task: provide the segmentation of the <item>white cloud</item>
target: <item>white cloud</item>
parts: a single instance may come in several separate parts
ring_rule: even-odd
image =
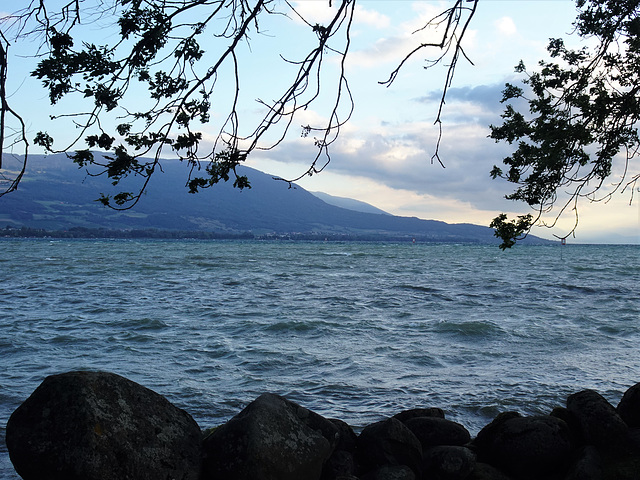
[[[350,54],[349,67],[369,67],[391,62],[397,63],[414,49],[418,45],[422,44],[439,42],[442,34],[442,28],[424,28],[427,23],[442,11],[441,4],[423,3],[413,3],[412,7],[415,12],[411,19],[381,33],[380,37],[367,47],[356,50]],[[419,55],[415,58],[424,61],[424,55]]]
[[[329,6],[329,2],[324,0],[320,1],[311,1],[307,0],[293,2],[293,6],[296,12],[301,16],[309,23],[313,24],[318,23],[322,24],[331,21],[334,17],[338,10],[335,5]],[[359,4],[355,6],[354,21],[355,24],[381,29],[388,28],[391,22],[390,18],[386,15],[376,10],[363,7]],[[300,18],[295,14],[290,16],[300,23]]]
[[[505,16],[495,21],[494,25],[498,32],[506,36],[514,36],[517,32],[517,28],[512,18]]]
[[[354,18],[354,22],[358,24],[362,24],[379,29],[387,28],[390,24],[390,18],[386,15],[374,10],[365,9],[362,5],[358,4],[355,11]]]
[[[306,0],[302,1],[297,1],[293,2],[293,6],[296,11],[301,16],[309,23],[313,25],[317,23],[321,24],[331,20],[334,17],[337,10],[335,6],[329,6],[329,2],[325,1],[313,1]],[[290,16],[300,23],[302,21],[294,14]]]

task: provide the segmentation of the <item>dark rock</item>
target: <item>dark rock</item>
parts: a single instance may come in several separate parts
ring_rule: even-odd
[[[410,467],[416,475],[420,476],[420,467],[422,459],[422,448],[420,442],[410,430],[401,422],[394,417],[366,426],[359,436],[357,448],[358,455],[357,459],[365,472],[372,470],[385,465],[404,465]]]
[[[465,480],[475,468],[476,458],[474,454],[468,448],[460,446],[436,446],[424,451],[423,470],[423,475],[428,478],[436,478],[440,480]]]
[[[443,418],[431,417],[416,417],[407,420],[405,424],[413,433],[420,440],[423,450],[432,446],[447,445],[461,446],[467,444],[471,439],[470,434],[465,427],[457,423]]]
[[[627,440],[628,428],[614,407],[603,397],[598,393],[592,390],[585,390],[569,396],[567,400],[567,409],[575,416],[585,443],[605,449],[615,449]]]
[[[329,458],[338,439],[338,431],[334,424],[319,415],[277,395],[271,394],[263,394],[225,424],[214,430],[203,442],[203,480],[301,480],[320,479],[324,462]]]
[[[575,429],[579,427],[577,419],[573,413],[564,407],[556,407],[551,411],[550,415],[560,419],[564,421],[571,427],[573,425]]]
[[[357,442],[357,436],[351,427],[345,422],[341,420],[337,419],[330,419],[329,421],[334,424],[337,429],[338,433],[338,438],[337,442],[335,446],[335,450],[342,450],[354,453],[356,448]]]
[[[201,444],[201,431],[190,415],[173,405],[162,396],[123,377],[111,373],[97,372],[72,372],[48,377],[13,414],[7,423],[6,440],[11,459],[19,475],[26,480],[152,480],[165,479],[196,480],[199,476]]]
[[[353,430],[348,424],[341,420],[335,419],[328,420],[337,428],[338,435],[338,439],[332,454],[323,467],[322,480],[331,480],[351,476],[355,476],[357,472],[357,466],[354,458],[356,449],[357,440],[357,436]]]
[[[603,478],[607,480],[636,480],[640,479],[640,457],[631,456],[633,457],[624,457],[613,460],[614,461],[605,462],[603,467],[604,473]]]
[[[487,447],[486,443],[491,441],[498,433],[501,430],[503,423],[513,418],[521,418],[521,414],[511,411],[503,412],[497,415],[494,419],[479,432],[473,443],[475,447],[482,448]]]
[[[617,407],[617,412],[623,420],[629,427],[640,428],[640,383],[637,383],[626,391]]]
[[[630,428],[629,431],[629,444],[630,448],[636,455],[640,456],[640,428]]]
[[[404,423],[408,420],[412,418],[421,417],[430,417],[445,418],[445,415],[442,409],[434,407],[429,408],[418,408],[414,409],[406,410],[394,415],[392,418],[399,420]]]
[[[604,472],[603,477],[607,480],[640,480],[640,429],[630,428],[628,436],[628,442],[613,450],[600,449],[599,453],[601,453],[603,466],[602,467]]]
[[[560,419],[564,421],[568,426],[571,433],[571,440],[574,445],[583,445],[585,444],[580,425],[575,415],[565,407],[555,407],[550,414],[552,416]]]
[[[416,475],[412,469],[404,465],[384,465],[369,473],[360,478],[363,480],[416,480]]]
[[[466,480],[511,480],[511,478],[503,472],[495,467],[486,463],[476,462],[474,469],[467,478]]]
[[[564,471],[568,465],[572,451],[571,436],[567,424],[558,418],[550,416],[523,417],[510,415],[498,417],[478,434],[475,443],[479,460],[492,465],[519,479],[535,479],[544,478]]]
[[[344,477],[353,476],[357,473],[356,463],[352,453],[344,450],[335,450],[331,455],[325,464],[322,471],[322,480],[333,480]]]
[[[565,480],[603,480],[604,477],[602,460],[600,455],[595,447],[590,445],[583,448],[570,470]]]

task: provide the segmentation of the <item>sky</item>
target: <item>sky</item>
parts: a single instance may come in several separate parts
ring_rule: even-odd
[[[359,0],[351,33],[350,51],[345,66],[355,105],[353,115],[332,147],[331,162],[321,174],[300,179],[297,184],[308,190],[361,200],[392,214],[459,223],[487,225],[499,213],[520,214],[529,212],[528,207],[503,199],[513,188],[508,182],[490,179],[489,171],[511,152],[509,147],[488,138],[490,124],[499,124],[504,105],[499,102],[505,82],[518,83],[520,78],[513,69],[520,60],[533,69],[539,60],[547,58],[546,45],[550,37],[565,37],[570,45],[582,46],[581,40],[571,33],[577,11],[573,0],[482,0],[462,45],[473,65],[460,59],[443,112],[440,157],[445,167],[431,160],[436,147],[438,128],[434,124],[447,68],[423,68],[438,52],[423,50],[406,63],[391,86],[380,85],[418,42],[434,39],[434,32],[418,29],[453,2],[396,0]],[[277,18],[262,24],[262,34],[253,36],[249,47],[238,53],[248,56],[241,71],[241,123],[259,112],[258,98],[273,98],[278,86],[285,85],[292,70],[278,56],[283,53],[289,59],[301,58],[308,29],[300,20]],[[640,243],[640,204],[638,194],[630,206],[630,192],[614,194],[607,203],[580,203],[578,228],[570,243]],[[252,152],[246,164],[279,177],[294,178],[306,171],[315,152],[312,138],[302,138],[295,128],[276,149]],[[31,65],[26,60],[10,80],[15,102],[27,115],[31,132],[46,129],[47,96],[26,74]],[[306,125],[326,118],[331,101],[331,73],[336,73],[337,61],[327,56],[327,80],[322,82],[329,92],[295,119],[294,125]],[[305,0],[290,2],[311,24],[327,22],[332,12],[328,0]],[[547,238],[566,235],[575,222],[574,212],[566,212],[554,228],[536,227],[531,233]],[[216,132],[213,124],[206,132],[213,138]],[[105,34],[95,29],[90,35]],[[547,220],[555,218],[555,210]]]

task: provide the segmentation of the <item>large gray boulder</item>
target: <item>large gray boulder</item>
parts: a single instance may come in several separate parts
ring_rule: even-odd
[[[640,428],[640,383],[637,383],[628,389],[623,396],[617,407],[617,412],[629,427]]]
[[[548,478],[553,475],[565,472],[570,462],[573,449],[572,438],[567,424],[562,420],[552,416],[541,416],[523,417],[516,415],[500,415],[480,432],[474,442],[477,452],[479,461],[487,463],[495,466],[517,479],[535,479]]]
[[[384,465],[364,475],[360,480],[416,480],[416,476],[412,469],[404,465]]]
[[[466,428],[460,424],[443,418],[433,417],[415,417],[406,421],[405,424],[421,442],[423,450],[435,446],[447,445],[454,446],[461,446],[467,444],[471,439],[470,434]]]
[[[493,466],[485,463],[476,462],[474,469],[471,473],[465,480],[511,480],[513,479],[500,470]]]
[[[565,480],[603,480],[604,478],[602,458],[594,445],[590,445],[585,447],[580,451]]]
[[[592,445],[607,450],[616,449],[628,440],[628,427],[613,406],[603,397],[598,393],[592,390],[585,390],[571,395],[567,399],[567,409],[573,414],[577,421],[583,441],[588,445]]]
[[[394,415],[393,418],[395,418],[406,424],[407,421],[413,418],[420,417],[429,417],[446,418],[443,410],[439,408],[435,407],[430,407],[428,408],[416,408],[402,411]]]
[[[476,455],[469,449],[462,446],[443,445],[429,448],[424,451],[423,472],[424,478],[432,478],[440,480],[466,480],[476,467]]]
[[[343,421],[335,419],[328,420],[337,428],[338,434],[338,440],[334,449],[331,455],[323,467],[322,480],[334,480],[338,478],[342,478],[356,475],[357,469],[357,465],[355,459],[355,454],[357,442],[357,436],[351,427]]]
[[[226,423],[214,430],[203,441],[203,480],[316,480],[321,477],[323,465],[330,456],[339,439],[338,428],[330,421],[278,395],[267,393],[257,398],[241,412]]]
[[[363,429],[358,438],[357,451],[359,464],[365,473],[386,465],[403,465],[409,467],[419,478],[421,475],[422,447],[418,439],[407,426],[395,418],[389,418],[369,425]]]
[[[173,405],[162,396],[125,378],[112,373],[100,372],[70,372],[48,377],[12,415],[7,423],[6,440],[11,459],[17,471],[24,480],[196,480],[199,476],[201,445],[201,430],[189,414]]]

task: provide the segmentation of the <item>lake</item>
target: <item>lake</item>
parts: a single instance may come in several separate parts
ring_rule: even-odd
[[[570,394],[586,388],[596,389],[615,405],[627,388],[640,381],[640,246],[521,246],[503,253],[495,246],[441,244],[254,241],[193,241],[0,239],[0,478],[16,478],[3,441],[7,418],[47,375],[81,369],[116,372],[158,392],[191,414],[203,429],[225,422],[264,391],[281,394],[325,416],[341,418],[356,429],[406,408],[440,406],[448,418],[460,422],[474,434],[500,412],[514,409],[524,414],[547,413]]]

